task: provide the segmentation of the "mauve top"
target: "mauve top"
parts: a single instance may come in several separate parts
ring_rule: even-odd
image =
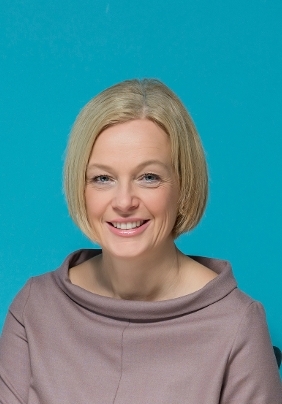
[[[83,250],[71,254],[59,269],[31,279],[16,297],[10,308],[0,341],[0,403],[6,404],[211,404],[282,404],[281,383],[266,324],[263,306],[238,290],[229,264],[224,261],[199,257],[192,257],[219,275],[199,291],[180,298],[156,302],[120,300],[96,295],[71,283],[68,276],[68,269],[98,254],[101,250]]]

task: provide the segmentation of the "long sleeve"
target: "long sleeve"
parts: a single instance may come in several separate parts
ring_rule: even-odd
[[[0,404],[26,404],[28,400],[28,394],[31,374],[28,343],[24,323],[24,311],[29,293],[31,281],[30,280],[27,284],[17,296],[10,307],[6,320],[0,342]]]
[[[71,255],[58,270],[33,278],[16,297],[10,308],[0,342],[0,404],[115,403],[130,404],[148,403],[161,404],[165,403],[214,404],[282,404],[282,390],[278,370],[269,336],[262,306],[238,290],[231,271],[224,267],[216,278],[199,291],[181,298],[158,302],[141,302],[107,298],[87,291],[72,284],[68,277],[68,266],[78,264]],[[218,268],[218,260],[213,264]]]
[[[248,307],[238,329],[229,359],[221,397],[220,404],[282,404],[282,388],[277,366],[266,323],[264,311],[260,303],[254,302],[248,306]]]

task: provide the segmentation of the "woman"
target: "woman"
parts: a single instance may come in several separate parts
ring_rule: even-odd
[[[202,216],[207,196],[207,176],[205,159],[199,138],[190,117],[181,102],[165,85],[155,80],[133,80],[123,82],[104,91],[88,103],[77,118],[70,137],[65,166],[65,190],[71,216],[86,235],[101,246],[102,250],[83,250],[72,253],[58,270],[31,279],[11,304],[1,340],[1,366],[0,403],[55,404],[59,403],[174,404],[225,404],[230,403],[281,404],[281,385],[262,306],[238,290],[229,265],[226,261],[183,255],[174,244],[174,238],[196,226]]]

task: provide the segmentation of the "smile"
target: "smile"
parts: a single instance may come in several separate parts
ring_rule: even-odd
[[[145,220],[140,220],[142,221],[130,222],[109,222],[112,226],[118,229],[125,230],[129,230],[140,227],[141,226],[146,222],[148,222]]]

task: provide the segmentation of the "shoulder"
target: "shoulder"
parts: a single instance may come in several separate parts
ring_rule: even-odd
[[[217,314],[221,316],[222,321],[226,320],[226,325],[232,329],[234,334],[241,329],[243,325],[251,320],[255,322],[260,325],[265,326],[266,322],[265,313],[263,306],[259,301],[255,300],[250,296],[241,290],[237,286],[228,293],[221,299],[216,302],[216,306]],[[215,287],[218,294],[218,289],[221,286],[219,282]]]
[[[230,264],[227,260],[195,256],[190,256],[201,268],[207,268],[207,272],[202,269],[202,273],[207,277],[208,281],[202,292],[205,298],[210,295],[210,304],[209,309],[216,317],[220,317],[222,323],[225,323],[228,328],[232,329],[234,333],[239,326],[243,319],[249,317],[255,318],[258,323],[265,324],[265,315],[263,307],[261,303],[255,300],[250,296],[239,289]],[[195,265],[195,271],[196,273],[199,267]]]
[[[70,283],[69,276],[69,268],[80,264],[96,255],[100,254],[101,250],[91,249],[83,249],[75,251],[67,256],[61,265],[56,269],[34,277],[30,278],[26,284],[15,297],[10,307],[10,311],[18,318],[32,314],[34,316],[36,312],[51,313],[51,310],[63,304],[67,300],[66,293]]]
[[[37,298],[41,296],[43,292],[48,290],[52,284],[54,286],[53,271],[47,273],[30,278],[23,287],[17,294],[12,302],[10,306],[9,311],[17,317],[17,318],[23,316],[27,306],[32,299]]]
[[[280,402],[281,396],[281,383],[268,329],[263,307],[258,301],[252,301],[242,293],[238,300],[238,305],[241,309],[237,319],[236,325],[229,352],[222,393],[224,402],[247,402],[276,403]]]
[[[263,339],[265,338],[268,343],[270,339],[269,335],[266,319],[265,311],[261,303],[253,300],[243,293],[241,291],[240,297],[233,300],[238,302],[237,306],[239,310],[238,317],[238,324],[237,332],[234,336],[234,343],[238,342],[239,339],[242,342],[246,342],[249,338],[256,339],[258,334]]]
[[[30,278],[25,285],[19,292],[14,300],[13,304],[16,304],[17,301],[20,301],[22,306],[23,301],[27,300],[34,295],[38,295],[42,292],[47,292],[55,286],[59,287],[69,281],[68,273],[70,268],[78,266],[82,263],[87,261],[95,256],[100,254],[101,250],[97,249],[81,249],[73,252],[67,256],[60,266],[53,270],[47,272]]]

